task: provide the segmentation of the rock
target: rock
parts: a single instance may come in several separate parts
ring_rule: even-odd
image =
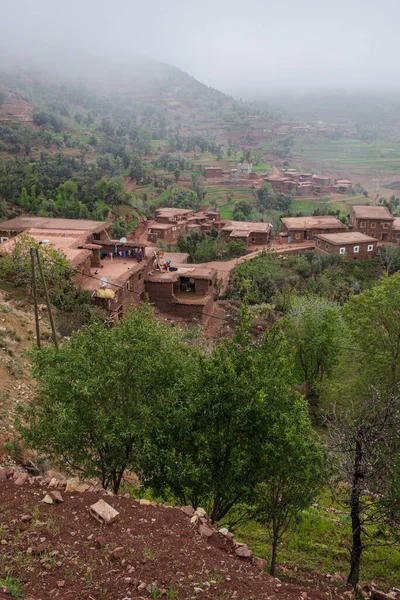
[[[152,504],[151,501],[150,501],[146,499],[140,499],[139,502],[139,504],[144,506],[148,506]]]
[[[57,487],[58,483],[58,480],[54,477],[50,480],[49,485],[49,487]]]
[[[145,582],[141,582],[140,584],[139,582],[138,589],[138,590],[142,591],[142,590],[146,589],[146,584]]]
[[[120,513],[111,506],[101,499],[98,502],[90,506],[89,510],[91,515],[98,521],[103,524],[110,524],[116,520]]]
[[[104,537],[100,536],[99,536],[95,538],[95,543],[101,548],[106,546],[106,541]]]
[[[125,552],[125,548],[121,546],[116,548],[112,551],[110,556],[115,559],[119,559]]]
[[[187,516],[191,517],[194,515],[195,511],[195,509],[190,505],[186,505],[188,506],[183,506],[181,509]]]
[[[266,560],[259,557],[254,557],[253,563],[256,568],[263,572],[266,570],[267,566],[267,562]]]
[[[88,490],[90,486],[88,484],[80,483],[78,478],[74,478],[67,480],[67,483],[65,491],[68,492],[72,492],[83,493]]]
[[[219,533],[220,533],[225,536],[227,536],[229,532],[230,531],[226,528],[221,528],[220,530],[219,528]]]
[[[197,522],[199,519],[198,515],[194,514],[191,518],[190,521],[192,524],[197,523]]]
[[[43,542],[37,546],[32,548],[32,554],[36,556],[43,554],[47,548],[47,543],[45,542]]]
[[[0,468],[0,481],[6,480],[7,479],[14,473],[7,468]]]
[[[2,539],[0,542],[1,545],[7,545],[8,543],[6,539]]]
[[[375,589],[373,589],[372,592],[372,597],[376,600],[393,600],[393,596],[390,595],[385,593],[382,591]]]
[[[198,530],[201,536],[207,538],[211,537],[213,535],[214,531],[206,525],[202,524],[199,526],[199,530]]]
[[[57,582],[57,586],[60,588],[64,587],[65,585],[65,581],[63,580],[61,580]]]
[[[50,494],[51,498],[57,503],[63,503],[64,501],[64,500],[61,494],[58,490],[54,490],[50,492]]]
[[[194,514],[201,518],[206,516],[206,512],[203,508],[199,507],[200,508],[197,508]]]
[[[28,523],[32,521],[32,515],[28,514],[25,514],[21,516],[21,521],[24,523]]]
[[[249,547],[245,544],[243,544],[243,545],[237,548],[235,552],[236,556],[237,556],[241,558],[248,559],[252,557],[254,555],[253,554]]]
[[[19,474],[19,475],[15,480],[15,485],[20,486],[21,486],[28,480],[29,476],[29,474],[27,473],[21,473],[23,474]]]
[[[44,498],[43,497],[42,502],[47,504],[52,505],[54,503],[52,497],[48,494],[46,494]]]

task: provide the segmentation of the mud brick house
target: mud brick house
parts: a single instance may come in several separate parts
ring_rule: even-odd
[[[330,234],[321,234],[316,236],[316,243],[315,250],[316,254],[323,255],[333,254],[342,256],[349,260],[365,260],[376,255],[377,247],[377,240],[372,237],[356,231]]]
[[[352,186],[352,185],[351,181],[347,180],[335,180],[334,186],[333,184],[332,187],[332,192],[340,193],[341,194],[345,194],[349,192]]]
[[[391,241],[394,243],[399,243],[400,245],[400,217],[396,217],[392,223]]]
[[[311,180],[313,185],[313,189],[315,193],[320,194],[327,194],[331,192],[332,188],[332,180],[330,177],[313,175]]]
[[[204,323],[208,321],[209,317],[213,310],[215,296],[218,290],[219,282],[216,269],[203,268],[187,265],[182,265],[173,272],[160,272],[154,271],[145,277],[145,289],[150,301],[162,311],[175,317],[188,318],[197,318]]]
[[[242,162],[244,163],[238,163],[237,169],[239,176],[247,176],[252,172],[253,168],[253,167],[252,163]]]
[[[306,216],[302,217],[285,217],[281,219],[281,238],[287,238],[287,243],[298,243],[315,238],[317,234],[330,233],[337,233],[347,231],[347,227],[334,216]],[[283,244],[286,240],[282,239]]]
[[[235,221],[229,221],[221,228],[222,235],[225,241],[240,240],[244,241],[246,245],[253,245],[257,244],[264,245],[268,243],[270,239],[272,229],[272,225],[269,223],[258,223]]]
[[[273,190],[278,192],[289,193],[291,190],[296,189],[296,185],[294,181],[289,177],[272,176],[265,179],[271,186]]]
[[[30,217],[18,217],[0,224],[1,238],[10,237],[0,245],[0,254],[10,252],[21,234],[27,234],[39,243],[52,245],[65,256],[75,273],[74,280],[79,289],[90,291],[95,303],[103,308],[111,318],[121,318],[130,304],[144,299],[144,278],[150,269],[147,260],[138,261],[145,253],[145,247],[132,240],[123,242],[112,239],[109,234],[113,223],[84,220],[58,219]]]
[[[158,223],[177,223],[186,221],[190,217],[194,215],[194,211],[189,209],[169,208],[160,208],[155,211],[155,221]]]
[[[206,179],[221,178],[222,176],[222,168],[218,167],[206,167],[204,170],[204,174]]]
[[[148,230],[147,239],[148,241],[156,244],[157,242],[162,241],[168,244],[175,244],[180,234],[185,232],[187,223],[186,221],[183,222],[171,222],[173,223],[155,222],[151,223]]]
[[[109,232],[113,224],[108,222],[54,218],[32,217],[26,217],[20,216],[0,224],[0,239],[2,243],[0,247],[0,253],[11,252],[16,241],[22,233],[28,235],[38,243],[45,244],[51,244],[65,256],[76,273],[75,278],[75,283],[80,285],[83,280],[84,275],[90,275],[90,268],[100,267],[100,247],[103,241],[109,240]]]
[[[389,241],[392,236],[392,225],[394,218],[386,207],[380,206],[366,206],[358,205],[351,207],[349,219],[349,224],[352,229],[371,236],[380,241]]]

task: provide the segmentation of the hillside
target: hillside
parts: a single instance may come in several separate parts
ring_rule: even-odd
[[[211,525],[207,517],[191,518],[195,511],[190,507],[180,509],[143,500],[132,500],[128,494],[122,497],[110,496],[100,489],[87,485],[79,486],[71,480],[66,490],[66,480],[31,478],[26,474],[0,469],[0,491],[2,499],[0,514],[1,543],[0,550],[0,563],[4,565],[7,576],[0,581],[16,597],[29,596],[30,600],[101,598],[112,600],[142,598],[186,599],[191,598],[218,599],[227,598],[267,600],[276,595],[284,600],[339,598],[335,585],[318,590],[286,584],[262,572],[265,565],[264,561],[254,558],[246,545],[236,543],[232,535],[225,530],[220,532]],[[89,508],[101,498],[120,513],[113,523],[106,525],[98,523],[89,512]],[[346,587],[342,585],[341,591],[345,593]]]

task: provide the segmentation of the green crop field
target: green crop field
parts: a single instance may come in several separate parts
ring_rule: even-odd
[[[295,159],[305,165],[320,165],[321,169],[325,168],[356,168],[372,175],[377,171],[393,171],[400,168],[400,140],[381,140],[369,143],[358,139],[346,139],[334,140],[322,138],[314,139],[300,139],[296,141],[294,148]]]

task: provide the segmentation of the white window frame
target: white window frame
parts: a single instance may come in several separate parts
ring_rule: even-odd
[[[367,250],[369,252],[373,251],[374,247],[374,246],[373,244],[369,244]]]
[[[353,252],[354,254],[359,253],[360,247],[358,246],[354,246],[353,248]]]
[[[9,238],[7,237],[1,237],[0,239],[0,243],[3,243],[9,240]]]
[[[339,254],[342,255],[344,255],[346,253],[346,249],[345,247],[341,247],[339,250]]]
[[[173,226],[172,229],[173,232],[177,230],[177,227],[175,226]]]

